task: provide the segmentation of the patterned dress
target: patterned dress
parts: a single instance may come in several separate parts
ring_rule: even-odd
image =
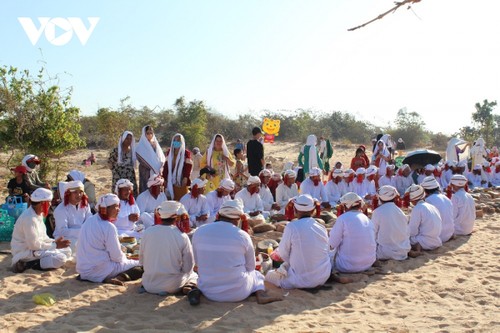
[[[108,161],[108,165],[112,172],[112,185],[111,192],[115,193],[114,192],[117,181],[121,179],[127,179],[131,181],[133,185],[133,189],[134,197],[137,197],[138,192],[135,169],[132,160],[132,154],[130,151],[126,153],[122,151],[122,164],[118,164],[118,149],[116,146],[111,152]]]

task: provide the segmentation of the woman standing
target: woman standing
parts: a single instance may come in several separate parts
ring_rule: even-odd
[[[215,134],[201,162],[201,168],[208,166],[215,169],[216,173],[212,179],[207,185],[207,189],[213,188],[214,189],[218,188],[221,180],[224,179],[230,179],[231,176],[229,168],[235,165],[235,160],[231,155],[228,149],[223,136],[220,134]]]
[[[151,175],[156,174],[161,174],[162,168],[165,161],[165,156],[157,140],[152,127],[148,125],[143,127],[142,134],[136,149],[136,156],[139,162],[139,194],[147,190],[148,190],[147,183]]]
[[[108,166],[112,173],[112,189],[114,189],[118,180],[123,179],[128,179],[133,185],[133,192],[135,197],[138,195],[135,171],[136,158],[135,149],[135,140],[132,132],[128,131],[124,131],[120,138],[117,147],[112,150],[108,159]]]
[[[385,142],[381,140],[379,140],[376,145],[373,156],[372,157],[373,162],[378,168],[378,173],[381,177],[385,175],[386,173],[386,169],[387,163],[391,160],[391,156],[389,151],[385,144]]]
[[[182,196],[187,193],[190,185],[191,185],[190,176],[193,165],[191,158],[191,152],[185,148],[185,141],[183,135],[176,133],[172,139],[170,149],[167,154],[167,159],[163,171],[163,177],[166,181],[165,188],[165,193],[169,199],[179,201]]]

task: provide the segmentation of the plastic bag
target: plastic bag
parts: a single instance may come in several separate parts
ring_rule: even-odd
[[[41,293],[43,294],[38,294],[33,296],[33,301],[37,304],[41,305],[50,306],[54,305],[56,302],[55,296],[53,294],[49,293]]]

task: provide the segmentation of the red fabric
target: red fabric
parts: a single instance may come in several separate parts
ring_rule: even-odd
[[[362,156],[360,157],[356,157],[352,158],[351,163],[351,168],[355,171],[359,168],[361,167],[366,168],[370,165],[369,164],[367,161],[367,157],[366,159]]]
[[[279,184],[279,182],[271,178],[271,179],[267,185],[271,192],[273,196],[273,197],[275,201],[276,194],[276,190]]]
[[[187,186],[191,186],[190,174],[191,176],[192,167],[193,167],[192,163],[185,162],[191,159],[191,153],[187,148],[185,151],[184,162],[184,164],[182,172],[182,178],[187,178]],[[168,158],[167,158],[170,152],[171,151],[169,151],[166,156],[166,160],[164,164],[162,175],[162,176],[166,181],[168,178]]]
[[[244,213],[241,217],[242,222],[242,226],[241,229],[246,232],[248,233],[249,231],[249,224],[247,218],[245,214]]]
[[[287,220],[291,221],[294,217],[295,219],[294,205],[292,201],[290,200],[286,206],[285,209],[285,215],[287,219]]]

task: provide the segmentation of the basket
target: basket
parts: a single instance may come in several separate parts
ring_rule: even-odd
[[[7,210],[1,209],[0,210],[0,241],[3,242],[10,242],[12,238],[13,228],[14,230],[15,219],[11,216],[9,215]]]
[[[22,197],[18,196],[8,196],[6,199],[6,203],[2,205],[2,208],[7,210],[9,215],[13,217],[15,221],[27,208],[27,203],[23,202]]]

